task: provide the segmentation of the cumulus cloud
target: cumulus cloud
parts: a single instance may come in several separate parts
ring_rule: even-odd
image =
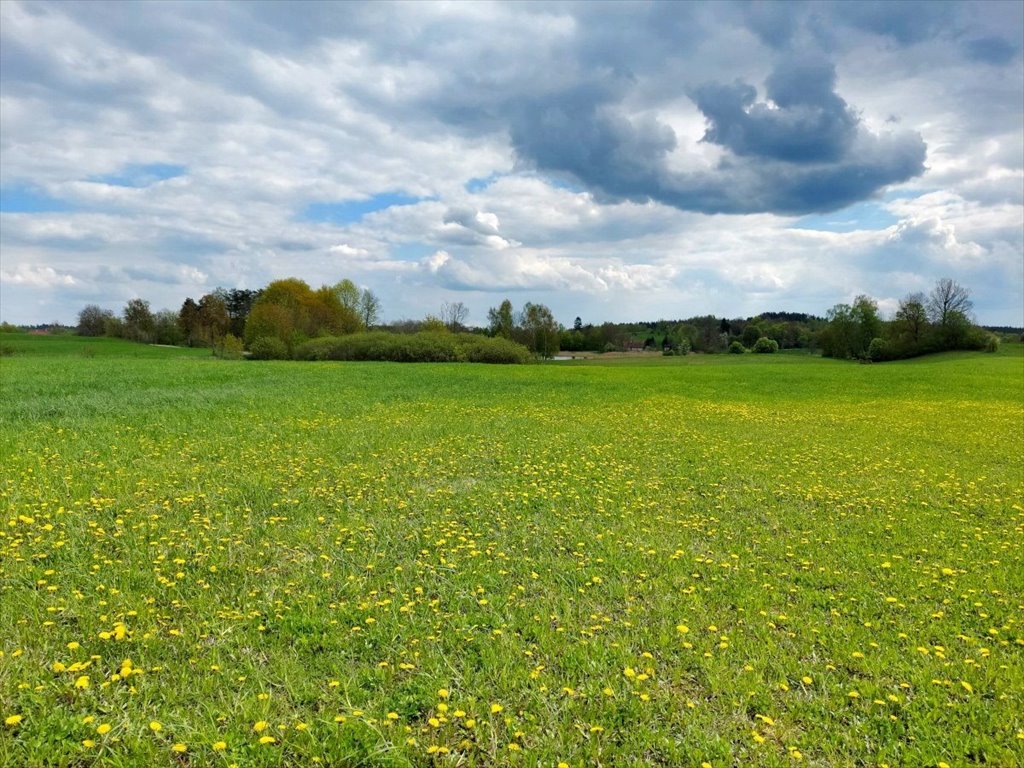
[[[521,160],[543,170],[569,174],[608,199],[653,200],[682,209],[707,213],[744,213],[767,212],[793,214],[834,210],[873,195],[885,187],[923,174],[926,146],[920,135],[910,131],[880,134],[869,131],[835,90],[836,67],[822,57],[795,56],[782,61],[766,80],[768,101],[758,102],[756,88],[738,80],[730,85],[705,84],[693,89],[693,100],[709,122],[703,140],[727,150],[717,166],[696,172],[673,172],[668,165],[668,155],[678,147],[677,137],[671,127],[650,116],[632,119],[606,100],[615,89],[582,89],[554,97],[518,113],[512,124],[512,142]]]
[[[76,284],[76,280],[70,274],[60,273],[51,267],[19,264],[10,270],[0,270],[0,279],[14,285],[23,285],[38,288],[45,288],[59,286],[71,286]]]

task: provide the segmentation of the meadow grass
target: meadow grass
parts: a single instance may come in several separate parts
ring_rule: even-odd
[[[858,365],[803,355],[702,356],[510,366],[220,361],[201,353],[108,341],[2,336],[13,355],[0,359],[0,451],[4,516],[0,543],[0,764],[41,766],[560,765],[1016,766],[1024,763],[1024,356],[1020,345],[1006,345],[999,354],[958,353],[882,365]]]

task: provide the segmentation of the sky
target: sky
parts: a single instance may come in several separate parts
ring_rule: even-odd
[[[547,304],[561,323],[671,319],[706,314],[743,318],[767,311],[824,312],[865,293],[890,317],[901,298],[948,276],[970,289],[978,323],[1024,326],[1024,2],[614,3],[511,2],[313,3],[295,2],[4,2],[0,3],[0,319],[15,323],[73,322],[87,303],[118,311],[134,296],[171,310],[218,287],[256,288],[293,275],[316,287],[348,278],[379,295],[385,320],[418,319],[461,300],[477,325],[504,299]]]

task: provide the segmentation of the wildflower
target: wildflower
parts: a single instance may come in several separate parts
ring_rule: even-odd
[[[223,751],[227,749],[227,744],[223,741],[216,741],[212,746],[213,751]]]
[[[23,719],[23,716],[19,714],[15,714],[6,717],[4,722],[6,726],[10,727],[14,727],[21,723]]]
[[[154,720],[149,723],[149,728],[154,732],[159,732],[163,727],[160,722]]]
[[[183,743],[175,743],[171,748],[172,751],[176,753],[185,753],[187,750],[187,746]]]
[[[106,723],[103,723],[96,727],[96,732],[101,735],[103,735],[107,733],[111,730],[112,726]]]
[[[502,705],[498,703],[492,703],[490,707],[490,713],[495,714],[500,713],[503,709]]]
[[[90,684],[90,679],[88,675],[82,675],[76,679],[74,686],[80,689],[87,689]]]
[[[267,728],[268,724],[266,721],[261,720],[254,723],[253,727],[253,731],[258,733],[263,731]]]
[[[269,735],[263,736],[259,738],[259,743],[265,745],[273,744],[277,741],[275,737]]]

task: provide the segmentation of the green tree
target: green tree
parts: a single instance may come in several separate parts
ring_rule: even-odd
[[[544,305],[527,302],[521,311],[519,324],[522,343],[536,355],[542,358],[550,358],[559,351],[558,344],[560,329],[549,308]]]
[[[150,309],[149,302],[139,298],[133,298],[127,302],[122,314],[124,338],[145,343],[152,343],[154,330],[154,317]]]
[[[515,330],[514,312],[512,303],[507,298],[501,302],[500,307],[488,309],[488,331],[491,336],[499,336],[505,338],[511,339]]]

